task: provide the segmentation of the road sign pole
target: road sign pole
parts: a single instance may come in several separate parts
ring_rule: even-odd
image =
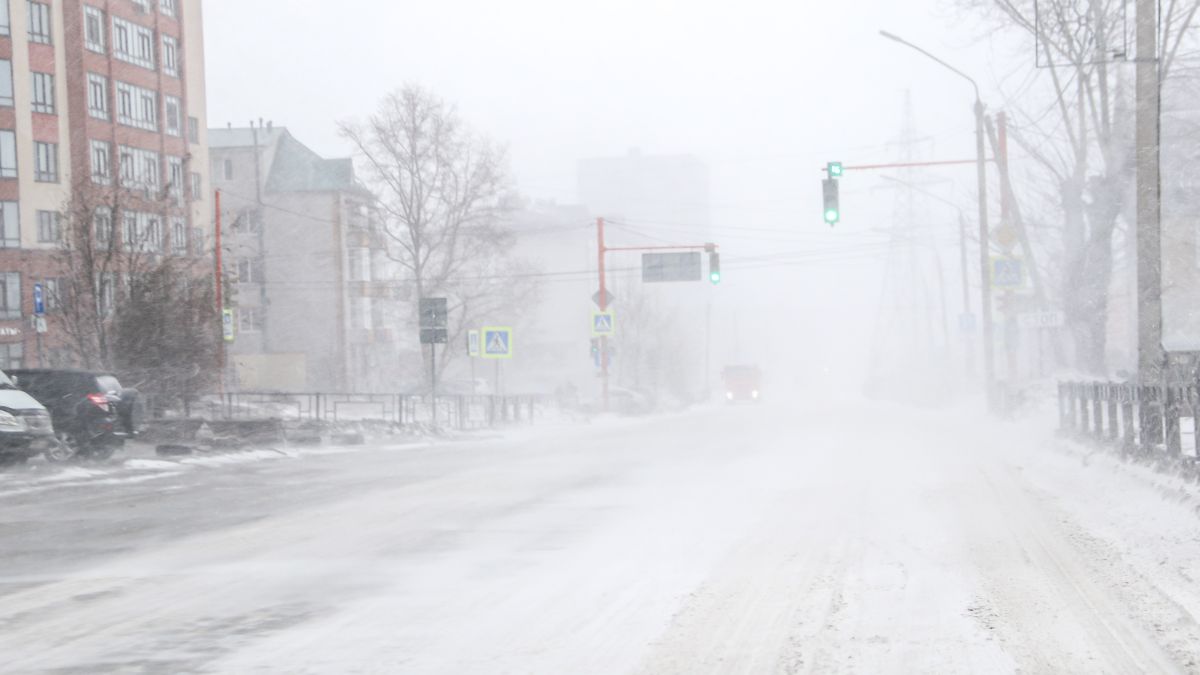
[[[436,343],[430,343],[431,363],[431,427],[435,432],[437,429],[437,382],[436,359]]]
[[[598,256],[599,294],[599,305],[601,313],[607,311],[607,297],[605,259],[606,252],[604,230],[605,225],[604,218],[600,217],[597,221]],[[602,403],[604,412],[609,411],[609,360],[607,336],[600,336],[600,343],[601,355]]]

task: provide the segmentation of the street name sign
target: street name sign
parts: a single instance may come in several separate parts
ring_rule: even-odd
[[[1041,328],[1046,329],[1055,328],[1059,328],[1065,325],[1065,314],[1061,311],[1040,311],[1038,312],[1028,312],[1020,314],[1018,318],[1019,325],[1024,328]]]
[[[513,330],[508,327],[483,327],[482,332],[482,357],[489,359],[511,359],[513,352]]]
[[[648,283],[698,281],[702,279],[703,275],[701,255],[699,251],[688,251],[684,252],[654,253],[642,253],[642,281]]]

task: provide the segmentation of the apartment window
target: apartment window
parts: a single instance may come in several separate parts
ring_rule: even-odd
[[[233,179],[234,174],[233,163],[231,159],[224,159],[222,165],[222,176],[224,180],[228,181]]]
[[[47,114],[55,114],[55,99],[54,74],[35,72],[32,75],[32,111]]]
[[[182,158],[169,156],[167,159],[168,171],[168,185],[170,192],[176,199],[177,203],[182,201],[184,190],[184,171]]]
[[[264,283],[263,261],[262,258],[239,258],[237,262],[237,278],[239,283]]]
[[[55,313],[61,309],[65,303],[65,296],[66,284],[59,278],[43,279],[44,299],[45,309],[47,313]]]
[[[203,192],[202,177],[200,173],[196,172],[191,172],[191,193],[192,199],[198,201],[203,198]]]
[[[150,0],[132,0],[133,4],[142,12],[147,14],[150,10]]]
[[[117,121],[121,124],[151,131],[158,131],[157,98],[157,93],[152,90],[142,88],[123,82],[117,81],[116,85],[117,99]]]
[[[105,44],[103,12],[99,9],[85,5],[84,12],[85,47],[93,52],[104,53],[106,49]]]
[[[161,14],[173,17],[177,16],[177,0],[160,0],[159,5]]]
[[[188,251],[187,230],[188,230],[186,222],[183,218],[176,217],[172,219],[171,243],[173,252],[177,255],[185,255]]]
[[[188,117],[188,138],[191,143],[199,143],[199,122],[197,117]]]
[[[0,0],[0,35],[7,36],[11,34],[11,24],[9,10],[9,0]]]
[[[91,174],[93,182],[97,184],[106,185],[111,183],[112,174],[111,149],[111,144],[105,141],[93,140],[90,142],[91,156]]]
[[[23,343],[14,343],[0,344],[0,365],[6,370],[15,370],[24,367],[23,354]]]
[[[12,107],[14,104],[14,99],[12,69],[11,61],[7,59],[0,59],[0,106],[5,106]]]
[[[165,129],[167,134],[174,136],[181,136],[181,102],[177,97],[169,96],[164,96],[165,118]]]
[[[20,248],[20,224],[19,207],[17,201],[2,201],[0,205],[0,248]]]
[[[115,58],[151,69],[155,69],[154,48],[154,35],[153,30],[113,16],[112,24],[113,54]]]
[[[256,307],[239,307],[237,311],[238,317],[238,331],[244,333],[257,333],[262,331],[262,315],[260,309]]]
[[[36,212],[37,224],[37,234],[39,243],[57,243],[60,239],[60,214],[52,211],[39,210]]]
[[[50,8],[48,4],[27,0],[28,16],[29,40],[36,43],[48,44],[52,43],[52,37],[50,19]]]
[[[178,54],[178,41],[173,37],[165,35],[162,37],[163,45],[162,59],[163,67],[163,72],[172,76],[178,77],[179,73]]]
[[[109,120],[108,86],[108,81],[106,77],[92,73],[88,73],[88,107],[90,116],[98,119]]]
[[[370,249],[366,248],[353,248],[348,251],[349,265],[349,276],[351,281],[370,281]]]
[[[145,241],[142,249],[153,252],[161,252],[163,247],[163,231],[161,219],[157,216],[149,214],[139,214],[140,218],[144,218],[143,232]]]
[[[107,209],[97,209],[93,215],[93,222],[95,233],[95,240],[98,245],[106,248],[111,244],[113,237],[113,224],[111,212]]]
[[[136,212],[124,212],[122,220],[122,240],[126,250],[134,250],[140,239],[138,225],[138,218]]]
[[[148,189],[157,189],[160,184],[159,165],[159,160],[157,154],[143,154],[141,158],[141,183]]]
[[[57,143],[34,142],[35,166],[35,182],[58,182],[58,166]]]
[[[122,186],[129,188],[144,188],[148,190],[157,189],[160,183],[160,155],[153,151],[125,146],[118,146],[121,182]]]
[[[22,315],[21,306],[22,297],[21,293],[20,274],[15,272],[0,272],[0,318],[5,320],[20,319]]]
[[[115,273],[103,273],[97,278],[98,296],[97,301],[98,305],[98,309],[101,314],[107,316],[113,311],[115,304],[115,293],[117,282]]]
[[[15,132],[11,130],[0,130],[0,178],[17,178],[16,138]]]

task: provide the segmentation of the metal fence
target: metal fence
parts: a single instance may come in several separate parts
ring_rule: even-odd
[[[528,423],[545,414],[549,402],[544,397],[476,395],[438,396],[435,402],[429,395],[393,394],[231,392],[204,396],[190,403],[185,410],[175,411],[152,408],[157,418],[174,417],[199,417],[225,420],[276,419],[330,423],[365,422],[387,423],[402,426],[420,425],[464,429],[484,428],[510,423]]]
[[[1061,431],[1117,446],[1124,452],[1152,458],[1161,457],[1195,466],[1200,435],[1200,384],[1182,385],[1144,385],[1108,382],[1061,382],[1058,387],[1058,405]]]

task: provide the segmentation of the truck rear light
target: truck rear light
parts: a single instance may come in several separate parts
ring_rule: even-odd
[[[88,401],[103,411],[108,412],[109,410],[109,403],[107,395],[96,393],[86,395],[88,400]]]

